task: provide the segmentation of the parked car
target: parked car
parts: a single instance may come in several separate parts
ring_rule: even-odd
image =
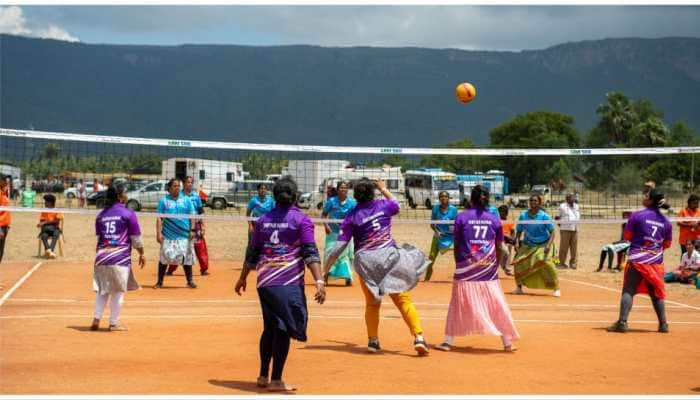
[[[216,210],[224,209],[227,207],[245,207],[253,196],[257,195],[257,186],[262,183],[266,184],[269,190],[271,190],[274,184],[272,181],[264,180],[247,180],[243,181],[235,182],[234,186],[227,191],[223,192],[213,192],[209,194],[206,205]]]
[[[87,201],[87,205],[93,205],[99,208],[104,208],[104,199],[106,194],[106,190],[97,192],[89,192],[89,193],[86,199]],[[123,180],[127,187],[128,192],[136,191],[145,186],[145,184],[141,182],[132,182]],[[118,178],[115,183],[120,181]]]
[[[74,199],[78,198],[78,190],[77,185],[76,187],[72,187],[67,189],[63,192],[65,197],[70,199]],[[87,182],[89,183],[85,183],[86,189],[86,193],[89,195],[93,193],[93,183],[91,182]]]
[[[129,199],[126,204],[127,207],[135,211],[139,211],[144,208],[156,208],[161,198],[165,197],[168,193],[166,188],[167,180],[160,180],[148,184],[142,187],[127,193]]]

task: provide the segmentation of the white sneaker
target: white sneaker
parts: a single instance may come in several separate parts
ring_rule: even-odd
[[[57,256],[54,252],[50,251],[49,250],[48,258],[52,259],[56,259],[57,257]]]
[[[524,292],[521,287],[516,287],[516,289],[510,292],[511,294],[518,295],[524,294]]]
[[[558,290],[556,290],[553,292],[553,296],[559,298],[561,295],[560,290],[556,289]]]

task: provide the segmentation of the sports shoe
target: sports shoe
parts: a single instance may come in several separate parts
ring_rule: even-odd
[[[669,330],[668,323],[664,322],[662,323],[660,323],[658,327],[658,332],[663,333],[669,333]]]
[[[414,348],[418,354],[418,355],[423,356],[427,355],[429,352],[428,346],[425,340],[421,336],[420,338],[416,338],[414,341]]]
[[[376,353],[381,351],[380,343],[379,343],[378,339],[370,339],[367,346],[367,351],[370,353]]]
[[[555,267],[558,269],[565,269],[570,268],[565,264],[559,264]]]
[[[451,347],[447,342],[443,342],[443,343],[434,346],[435,349],[447,352],[447,351],[451,351]]]
[[[153,289],[158,289],[162,288],[162,283],[156,283],[153,287]]]
[[[614,332],[623,333],[627,332],[628,328],[628,326],[627,322],[620,321],[618,320],[613,324],[605,329],[609,332]]]
[[[187,284],[188,287],[193,289],[197,288],[197,286],[193,281],[189,281]]]
[[[173,275],[174,271],[172,271],[168,270],[167,272],[166,270],[166,275],[171,276]]]
[[[99,329],[99,325],[100,319],[94,318],[90,327],[91,332],[92,331],[96,331]]]
[[[48,254],[48,258],[51,259],[56,259],[57,257],[57,256],[53,251],[49,251]]]
[[[516,287],[516,289],[510,292],[511,294],[518,295],[524,294],[524,292],[521,287]]]
[[[573,264],[573,262],[569,267],[570,269],[575,270],[577,269],[577,264]]]
[[[553,292],[553,297],[555,297],[559,298],[561,295],[560,290],[558,289]]]
[[[207,271],[201,271],[200,275],[203,276],[207,276],[211,274]]]

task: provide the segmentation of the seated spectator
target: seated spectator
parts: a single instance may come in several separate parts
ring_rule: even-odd
[[[622,223],[621,230],[620,240],[604,245],[601,250],[600,257],[599,266],[596,272],[599,272],[603,270],[603,266],[606,258],[608,259],[608,271],[611,272],[622,271],[623,267],[623,262],[625,261],[625,257],[630,246],[630,242],[625,240],[624,239],[624,230],[626,226],[626,223]],[[631,214],[628,210],[623,213],[623,218],[628,219]],[[613,259],[616,254],[617,258],[617,263],[615,268],[612,267]]]
[[[691,240],[686,240],[686,250],[681,259],[681,264],[673,271],[665,273],[664,278],[666,282],[693,283],[697,278],[698,271],[700,270],[700,252],[698,252],[693,241]]]
[[[61,234],[61,223],[63,220],[63,216],[61,213],[47,212],[43,212],[40,216],[40,220],[37,226],[40,230],[39,238],[43,241],[45,251],[44,256],[52,259],[57,257],[54,252],[56,244]],[[56,199],[54,195],[50,194],[47,194],[43,196],[45,208],[55,208]]]

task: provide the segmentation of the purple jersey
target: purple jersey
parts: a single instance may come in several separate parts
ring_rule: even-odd
[[[337,240],[345,242],[354,239],[356,253],[363,250],[371,250],[395,246],[395,243],[391,237],[391,217],[399,212],[400,207],[397,201],[393,200],[374,200],[374,201],[358,204],[345,218],[341,226],[339,235]]]
[[[496,254],[497,243],[503,241],[502,225],[499,217],[493,214],[486,209],[468,209],[458,215],[454,224],[454,254],[456,263],[455,280],[464,281],[487,281],[497,279],[498,267],[498,262]]]
[[[628,259],[631,262],[642,264],[663,264],[663,243],[667,241],[671,243],[672,237],[672,224],[658,210],[647,208],[643,210],[635,212],[631,215],[626,225],[625,230],[626,235],[632,235]]]
[[[302,251],[304,245],[315,245],[314,234],[314,226],[310,219],[296,207],[285,208],[277,207],[261,217],[256,223],[251,245],[255,254],[259,254],[256,265],[257,275],[257,287],[285,286],[290,285],[303,285],[304,279],[304,261]]]
[[[140,229],[136,215],[132,210],[128,209],[121,203],[118,203],[109,208],[102,210],[97,216],[95,225],[96,233],[98,237],[96,254],[95,265],[114,265],[124,267],[131,267],[131,245],[130,236],[137,236],[141,234]]]

